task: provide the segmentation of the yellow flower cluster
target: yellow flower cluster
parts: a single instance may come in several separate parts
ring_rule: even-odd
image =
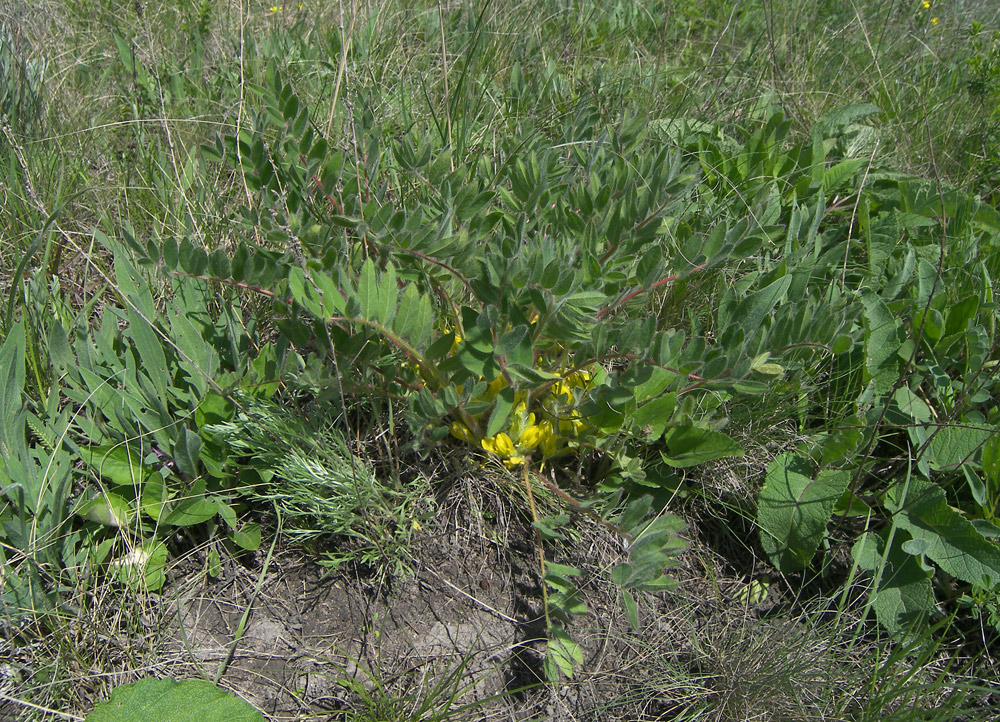
[[[482,449],[499,457],[507,468],[523,465],[527,456],[537,449],[544,459],[558,454],[561,440],[578,436],[586,427],[577,410],[573,408],[568,415],[557,416],[554,407],[572,404],[575,399],[575,390],[587,388],[591,381],[591,375],[585,371],[575,371],[553,383],[547,396],[546,410],[556,421],[528,411],[524,394],[519,394],[512,412],[508,431],[477,440],[472,430],[457,420],[450,425],[451,435],[462,442],[473,444],[478,443]],[[502,375],[491,382],[487,390],[479,400],[492,401],[507,384]]]

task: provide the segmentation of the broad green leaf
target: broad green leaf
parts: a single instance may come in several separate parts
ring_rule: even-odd
[[[223,280],[228,280],[231,274],[231,263],[226,251],[218,247],[209,255],[209,268],[211,275],[215,278]]]
[[[908,386],[902,385],[893,395],[893,400],[901,412],[910,419],[922,423],[931,423],[933,416],[930,409],[924,401],[910,390]]]
[[[665,464],[677,468],[686,468],[724,457],[739,457],[745,453],[739,444],[724,433],[693,426],[681,426],[669,430],[665,435],[666,451],[661,455]]]
[[[209,388],[209,379],[217,378],[220,361],[219,354],[213,346],[202,337],[200,329],[193,323],[188,311],[172,310],[167,313],[170,323],[171,336],[180,353],[179,364],[188,374],[189,380],[195,387],[199,396],[206,394]]]
[[[128,311],[129,325],[128,334],[135,345],[135,350],[140,362],[141,373],[137,376],[145,375],[151,381],[157,397],[152,401],[159,401],[163,409],[168,406],[170,398],[168,391],[171,384],[168,374],[166,359],[158,333],[147,320],[154,316],[143,317],[130,307]]]
[[[232,418],[236,408],[232,401],[224,396],[210,391],[204,397],[199,404],[195,412],[195,424],[200,428],[208,424],[215,424],[225,422]]]
[[[256,522],[248,522],[240,529],[232,532],[230,536],[235,544],[247,551],[255,551],[261,546],[261,530],[259,526]]]
[[[814,476],[811,464],[803,458],[787,453],[777,457],[770,465],[758,501],[757,521],[761,531],[761,545],[776,567],[783,572],[795,572],[807,566],[815,553],[836,505],[846,491],[850,478],[849,471],[826,470]]]
[[[128,261],[123,252],[116,252],[114,256],[115,277],[119,288],[123,296],[134,304],[140,313],[147,319],[155,319],[155,309],[151,292],[148,285],[137,270]]]
[[[664,432],[672,417],[677,405],[676,393],[670,393],[648,402],[637,408],[631,416],[630,420],[634,429],[645,436],[651,441],[657,440]]]
[[[632,575],[633,569],[631,565],[627,563],[622,563],[617,565],[612,569],[611,578],[613,583],[620,586],[628,582]]]
[[[839,107],[825,113],[820,118],[813,129],[813,133],[827,137],[831,137],[847,126],[856,123],[860,120],[881,112],[879,107],[869,103],[858,103]]]
[[[969,325],[974,319],[979,309],[979,295],[972,294],[958,302],[949,306],[946,317],[944,336],[946,337],[955,334],[963,333],[967,330]]]
[[[825,171],[822,182],[823,188],[826,193],[836,190],[842,183],[854,175],[866,165],[870,161],[866,158],[855,158],[842,161]]]
[[[996,432],[992,429],[967,426],[950,425],[939,429],[930,440],[926,450],[925,458],[932,470],[955,470],[962,464],[972,460],[978,451],[990,438]]]
[[[422,350],[427,346],[432,334],[434,321],[434,316],[430,296],[426,294],[422,294],[418,306],[418,314],[415,326],[415,331],[413,335],[413,341],[416,346]]]
[[[894,539],[893,546],[888,555],[885,554],[885,541],[882,536],[872,533],[864,533],[852,548],[852,554],[859,567],[879,579],[877,587],[869,592],[870,602],[880,624],[891,633],[907,638],[926,623],[935,608],[933,588],[929,574],[922,568],[917,559],[902,550],[902,542]]]
[[[163,524],[175,526],[192,526],[203,522],[214,517],[219,511],[217,503],[213,500],[205,497],[205,491],[206,485],[204,481],[199,481],[193,485],[176,505],[162,521]]]
[[[413,336],[417,325],[419,310],[419,292],[415,284],[407,284],[403,292],[398,311],[393,324],[394,331],[401,337],[409,342],[414,342]]]
[[[49,357],[54,366],[57,371],[64,372],[76,365],[72,350],[70,347],[66,331],[61,322],[56,321],[50,326],[47,342]]]
[[[108,492],[100,494],[80,505],[75,512],[77,516],[107,526],[118,528],[127,527],[132,514],[132,510],[128,501],[116,494]]]
[[[644,382],[633,387],[633,393],[637,402],[642,403],[662,394],[678,376],[676,372],[653,366],[649,379]],[[671,352],[666,343],[660,340],[662,355],[666,360],[660,363],[671,364],[676,363],[676,354]],[[675,334],[673,338],[682,338],[683,334]],[[664,338],[667,334],[662,334],[660,338]]]
[[[627,617],[631,626],[634,631],[639,632],[638,608],[634,598],[630,591],[626,589],[621,589],[621,600],[626,612]]]
[[[499,338],[496,346],[495,353],[504,357],[508,363],[526,366],[530,366],[532,362],[532,350],[529,329],[524,325],[519,325]]]
[[[227,503],[221,499],[217,499],[216,502],[219,515],[223,522],[232,530],[234,530],[238,528],[237,518],[235,510]]]
[[[327,317],[339,314],[344,314],[346,310],[346,301],[344,296],[338,288],[332,276],[326,273],[320,272],[316,272],[311,277],[322,295],[322,316]]]
[[[140,504],[141,511],[155,521],[159,521],[167,507],[169,496],[165,483],[159,473],[149,477],[141,489]]]
[[[204,680],[194,680],[154,679],[150,678],[131,684],[121,685],[113,690],[108,701],[98,704],[84,722],[198,722],[264,722],[264,716],[244,701]]]
[[[135,449],[124,443],[112,445],[85,445],[80,447],[83,460],[103,478],[114,485],[123,486],[140,486],[156,472],[151,465],[142,464],[142,455]]]
[[[945,572],[970,584],[982,584],[984,580],[988,580],[985,586],[990,587],[1000,582],[1000,547],[988,540],[965,518],[948,504],[944,490],[931,482],[921,479],[911,479],[904,499],[898,486],[893,492],[891,499],[894,503],[903,505],[895,518],[898,526],[906,530],[915,541],[925,543],[923,553]]]
[[[495,400],[495,405],[487,424],[486,435],[487,438],[492,437],[501,431],[506,424],[514,405],[515,397],[515,393],[514,389],[510,387],[506,387],[499,392]]]
[[[541,535],[544,541],[563,540],[565,535],[555,527],[549,526],[545,521],[547,520],[539,520],[532,523],[532,525]]]
[[[648,513],[652,504],[652,497],[648,495],[643,495],[629,503],[621,515],[614,521],[622,533],[630,533],[645,517]]]
[[[289,291],[296,303],[300,304],[304,308],[315,316],[322,317],[323,313],[321,299],[316,296],[314,289],[313,284],[307,280],[302,269],[298,267],[292,267],[288,273],[288,277]]]
[[[550,636],[547,647],[546,664],[551,660],[560,674],[569,678],[573,676],[575,667],[583,663],[582,651],[578,644],[574,642],[568,633],[560,625],[553,625],[550,631]],[[556,670],[548,670],[551,677],[551,672]]]

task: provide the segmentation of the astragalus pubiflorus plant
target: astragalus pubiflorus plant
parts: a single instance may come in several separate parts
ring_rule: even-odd
[[[419,525],[419,513],[363,463],[336,466],[351,450],[330,430],[327,458],[284,436],[299,434],[275,409],[297,394],[337,416],[361,405],[387,415],[415,455],[451,448],[509,472],[530,498],[541,493],[563,504],[558,514],[531,512],[544,585],[548,678],[571,675],[583,659],[572,633],[572,617],[587,611],[577,591],[581,570],[560,561],[560,542],[571,521],[600,524],[624,538],[622,560],[607,571],[634,626],[644,592],[671,588],[669,569],[684,545],[682,521],[669,512],[668,500],[699,493],[693,468],[744,453],[729,431],[748,413],[783,414],[799,439],[771,463],[751,513],[762,550],[779,573],[814,578],[836,573],[846,556],[877,624],[906,643],[970,610],[992,636],[998,621],[1000,454],[995,436],[997,212],[978,197],[933,182],[885,170],[880,161],[880,108],[867,104],[843,106],[797,133],[777,104],[761,103],[742,128],[675,116],[609,122],[599,102],[567,98],[558,72],[512,65],[494,94],[506,119],[502,132],[478,135],[471,107],[448,100],[448,116],[405,125],[379,112],[383,98],[358,93],[335,123],[308,105],[293,70],[274,57],[248,70],[246,122],[189,151],[182,179],[194,197],[235,178],[240,208],[216,223],[240,229],[223,244],[191,223],[162,232],[125,225],[92,233],[111,294],[97,307],[73,308],[46,270],[62,239],[38,233],[18,267],[3,324],[1,411],[5,607],[14,617],[60,609],[67,593],[95,572],[148,591],[162,588],[171,539],[191,529],[211,540],[210,569],[218,568],[218,545],[250,551],[261,545],[261,529],[242,515],[281,498],[300,472],[333,488],[326,509],[299,507],[315,528],[356,540],[355,560],[378,565]],[[115,44],[138,89],[137,107],[158,103],[162,84],[124,40]],[[545,98],[560,112],[528,119],[521,109]],[[589,27],[588,39],[607,34],[610,20]]]

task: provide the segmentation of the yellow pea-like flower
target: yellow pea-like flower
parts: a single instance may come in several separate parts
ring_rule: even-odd
[[[519,437],[518,446],[523,449],[534,449],[544,440],[545,432],[542,425],[532,424],[523,429]]]
[[[450,428],[450,432],[452,436],[460,441],[471,443],[474,441],[474,436],[469,428],[460,422],[456,421],[451,423]]]
[[[511,457],[514,453],[514,445],[510,437],[505,433],[501,432],[494,436],[482,440],[481,443],[483,449],[503,458]]]
[[[574,397],[571,386],[564,378],[560,380],[555,382],[551,388],[552,394],[555,398],[565,397],[565,403],[573,403]]]

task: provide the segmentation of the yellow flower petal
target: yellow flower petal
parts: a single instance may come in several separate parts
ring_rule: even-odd
[[[470,443],[474,441],[474,437],[470,429],[460,422],[456,421],[451,423],[450,428],[450,432],[453,437],[463,442]]]
[[[483,449],[503,458],[509,458],[513,456],[515,451],[514,445],[510,437],[505,433],[502,432],[492,437],[481,440],[481,445]]]
[[[519,438],[518,445],[521,449],[534,449],[541,443],[545,435],[544,429],[539,425],[532,424],[526,427],[521,433]]]

